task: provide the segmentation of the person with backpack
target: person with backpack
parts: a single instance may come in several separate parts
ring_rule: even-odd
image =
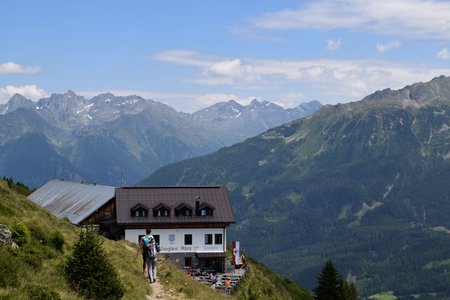
[[[142,237],[140,241],[140,245],[139,249],[143,250],[142,251],[143,263],[143,272],[145,275],[145,269],[147,265],[148,276],[150,283],[156,282],[156,243],[154,238],[151,234],[151,229],[146,229],[146,235]]]

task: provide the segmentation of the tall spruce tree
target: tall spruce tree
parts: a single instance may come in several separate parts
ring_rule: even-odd
[[[314,299],[319,300],[341,300],[340,286],[341,286],[340,282],[341,280],[331,260],[327,260],[318,279],[318,285],[313,289],[314,295]]]
[[[355,284],[344,281],[334,267],[331,260],[328,260],[325,265],[318,279],[318,285],[313,289],[314,295],[314,299],[319,300],[358,300],[360,299],[357,292]]]
[[[65,274],[68,281],[72,287],[85,297],[89,299],[120,299],[124,294],[124,288],[113,265],[108,260],[105,252],[102,246],[101,238],[93,227],[88,227],[80,232],[78,241],[75,245],[72,255],[68,260],[64,268]]]

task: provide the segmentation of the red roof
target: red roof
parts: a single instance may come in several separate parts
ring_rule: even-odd
[[[214,186],[206,186],[204,187],[126,187],[116,188],[116,198],[117,220],[118,224],[179,223],[187,224],[196,223],[234,223],[234,217],[226,188]],[[175,216],[175,208],[179,207],[183,203],[193,208],[194,211],[193,216]],[[167,217],[161,216],[156,218],[153,214],[153,209],[162,203],[170,209],[170,215]],[[146,217],[132,217],[131,210],[139,205],[139,204],[150,209]],[[213,216],[198,216],[195,212],[195,208],[200,208],[206,206],[213,208]]]

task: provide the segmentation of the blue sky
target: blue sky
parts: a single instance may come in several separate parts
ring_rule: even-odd
[[[244,105],[254,99],[271,101],[287,108],[311,100],[319,100],[325,105],[359,100],[377,90],[387,88],[397,89],[419,81],[428,81],[439,75],[450,76],[450,1],[390,0],[366,1],[360,0],[324,1],[258,0],[219,0],[71,1],[41,1],[1,0],[0,8],[0,103],[5,103],[16,92],[34,100],[70,90],[87,97],[107,92],[122,95],[134,94],[168,104],[180,111],[192,112],[218,102],[234,99]]]

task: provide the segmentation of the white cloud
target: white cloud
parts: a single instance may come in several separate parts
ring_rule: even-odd
[[[243,68],[240,60],[238,59],[232,59],[234,60],[229,60],[223,61],[216,63],[209,67],[209,71],[218,75],[231,76],[238,76],[242,74],[245,70]]]
[[[23,66],[10,61],[2,64],[0,64],[0,74],[17,73],[25,73],[29,74],[36,73],[40,71],[40,67],[36,66]]]
[[[446,48],[443,49],[437,53],[437,56],[441,59],[449,59],[450,57],[450,51]]]
[[[38,100],[47,96],[47,94],[44,90],[39,88],[36,85],[32,84],[30,85],[20,86],[18,87],[10,85],[8,85],[4,88],[0,88],[0,103],[4,103],[8,101],[13,95],[17,93],[20,94],[25,97],[32,100]]]
[[[340,39],[336,39],[332,40],[330,39],[326,41],[327,43],[327,48],[328,50],[333,51],[337,50],[341,48],[342,43]]]
[[[209,64],[216,62],[216,58],[209,58],[205,56],[193,51],[177,50],[168,50],[170,51],[165,51],[153,54],[150,58],[158,60],[170,62],[179,64],[186,65],[201,67],[206,67],[211,65]]]
[[[192,57],[184,53],[180,58],[174,57],[172,52],[171,62],[182,63],[198,69],[198,78],[184,79],[187,81],[210,86],[225,86],[243,91],[251,89],[268,97],[275,90],[279,91],[288,88],[291,92],[294,88],[304,93],[310,99],[327,100],[341,99],[345,102],[360,99],[368,94],[380,89],[389,88],[401,88],[411,83],[430,80],[438,75],[450,75],[450,68],[440,68],[401,63],[384,60],[361,60],[327,59],[305,60],[281,60],[215,57],[198,53],[191,53]]]
[[[379,43],[376,46],[377,50],[382,54],[387,51],[392,49],[400,47],[403,44],[397,40],[393,41],[391,41],[383,44]]]
[[[287,10],[267,13],[258,18],[251,20],[251,28],[284,30],[289,29],[317,29],[324,30],[343,29],[373,32],[379,34],[390,35],[394,34],[420,38],[427,38],[450,39],[450,27],[449,23],[450,9],[450,2],[433,0],[426,1],[418,0],[380,0],[376,1],[346,0],[339,1],[331,0],[310,1],[295,10]]]

